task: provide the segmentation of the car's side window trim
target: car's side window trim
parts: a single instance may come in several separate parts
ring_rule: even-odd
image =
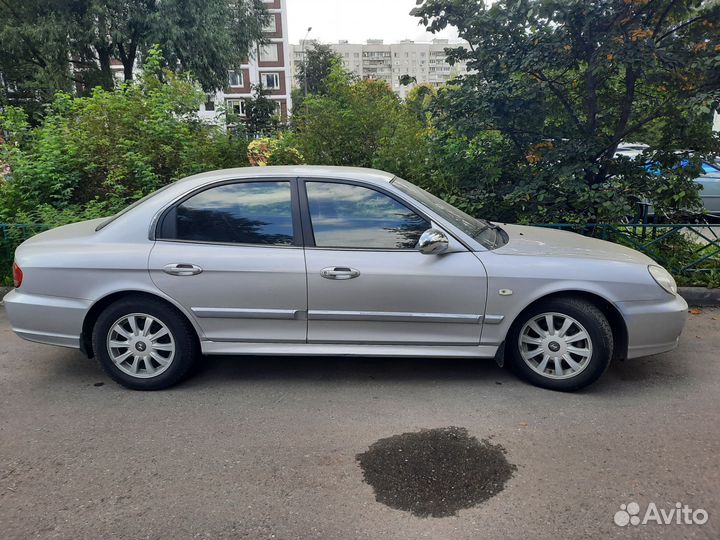
[[[303,237],[299,196],[298,180],[294,177],[267,177],[255,178],[229,179],[223,180],[200,186],[174,200],[159,212],[151,225],[150,240],[192,244],[215,245],[247,247],[286,248],[302,248],[304,243]],[[161,232],[164,219],[179,206],[189,199],[208,190],[227,185],[250,183],[262,183],[288,182],[290,188],[291,196],[291,209],[293,233],[293,241],[291,245],[271,244],[237,243],[189,240],[185,240],[173,238],[163,238]]]
[[[310,177],[303,177],[298,179],[300,210],[303,236],[305,240],[305,248],[309,249],[339,251],[361,251],[384,252],[418,252],[413,248],[383,248],[361,247],[328,247],[316,245],[310,212],[309,200],[307,193],[307,183],[330,183],[356,186],[375,191],[388,197],[423,219],[431,226],[436,222],[433,218],[390,191],[376,185],[354,180],[334,178]]]

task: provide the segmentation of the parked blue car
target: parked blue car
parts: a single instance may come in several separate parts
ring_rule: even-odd
[[[704,206],[706,212],[711,218],[720,219],[720,159],[713,163],[705,162],[702,166],[703,174],[694,180],[702,187],[699,194]],[[641,154],[647,147],[646,145],[636,144],[621,144],[615,154],[631,158],[635,158]],[[662,173],[657,164],[649,163],[645,166],[648,171],[658,175]],[[646,207],[644,212],[645,216],[653,216],[654,212],[650,204],[642,203]],[[681,166],[687,166],[687,161],[682,161]]]

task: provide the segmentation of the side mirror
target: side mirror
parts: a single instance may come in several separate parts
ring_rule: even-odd
[[[427,255],[436,254],[440,254],[446,251],[449,245],[449,240],[445,233],[437,229],[432,228],[425,231],[421,236],[418,242],[417,246],[420,252]]]

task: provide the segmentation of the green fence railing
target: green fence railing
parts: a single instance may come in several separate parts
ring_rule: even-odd
[[[623,244],[646,254],[667,268],[676,276],[692,279],[702,274],[720,275],[720,224],[588,224],[584,225],[547,223],[534,226],[572,231],[588,236]],[[25,240],[50,227],[40,224],[0,224],[0,285],[11,284],[11,267],[16,247]]]
[[[602,239],[625,245],[646,254],[678,276],[690,276],[695,273],[720,272],[720,224],[588,224],[584,225],[566,224],[534,224],[539,227],[553,228],[575,232],[591,237]]]

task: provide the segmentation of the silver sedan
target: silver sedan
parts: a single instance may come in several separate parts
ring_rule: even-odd
[[[494,358],[500,364],[507,363],[530,383],[556,390],[576,390],[598,380],[613,359],[636,358],[676,348],[688,309],[669,273],[643,254],[618,245],[571,233],[477,220],[414,185],[378,170],[308,166],[245,168],[201,174],[173,183],[112,217],[67,225],[36,235],[16,249],[14,271],[15,289],[4,298],[9,318],[17,335],[32,341],[75,348],[97,358],[110,377],[130,389],[165,389],[181,380],[201,354],[410,356]]]

